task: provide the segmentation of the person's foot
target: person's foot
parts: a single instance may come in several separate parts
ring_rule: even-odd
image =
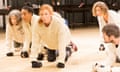
[[[77,45],[72,42],[71,41],[69,47],[70,45],[73,52],[74,52],[78,51],[78,47],[76,46]]]
[[[30,62],[32,63],[32,68],[38,68],[42,67],[42,63],[40,62],[34,61]]]
[[[10,52],[5,55],[7,56],[13,56],[14,55],[13,52]]]
[[[23,51],[22,53],[21,51],[21,57],[24,58],[28,58],[29,56],[28,52],[27,51]]]
[[[60,61],[57,65],[58,68],[64,68],[65,66],[65,64],[64,63],[60,63]]]

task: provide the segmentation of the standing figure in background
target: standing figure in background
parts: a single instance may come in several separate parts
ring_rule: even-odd
[[[52,5],[55,6],[59,6],[60,5],[60,1],[62,0],[52,0]]]

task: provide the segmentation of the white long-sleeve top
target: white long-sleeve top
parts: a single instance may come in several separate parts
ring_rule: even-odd
[[[13,43],[13,41],[20,42],[18,43],[23,43],[24,39],[24,33],[23,28],[21,22],[19,23],[21,24],[11,26],[10,24],[7,24],[6,31],[6,46],[9,51],[12,51],[12,48],[14,48]]]
[[[116,54],[120,60],[120,37],[119,39],[119,43],[117,48],[116,46]]]
[[[40,16],[34,15],[33,14],[31,21],[31,23],[30,23],[23,21],[22,24],[24,31],[25,36],[24,37],[24,42],[23,51],[28,51],[30,47],[30,43],[32,42],[32,25],[35,25],[33,24],[38,23],[39,17]]]
[[[98,16],[97,18],[98,20],[99,28],[101,39],[103,38],[102,35],[102,29],[106,24],[115,24],[119,26],[120,28],[120,14],[115,11],[111,10],[109,10],[108,13],[108,23],[106,23],[103,17],[102,16]]]
[[[30,47],[30,45],[32,38],[32,25],[35,25],[33,24],[38,23],[39,16],[35,15],[33,15],[31,20],[31,24],[24,21],[20,22],[20,24],[18,25],[12,26],[9,24],[7,24],[6,31],[6,46],[8,50],[8,51],[12,52],[11,51],[13,52],[13,47],[14,49],[13,42],[13,41],[20,42],[18,43],[23,43],[23,47],[22,51],[28,51]]]
[[[115,62],[117,54],[116,50],[117,52],[117,49],[113,43],[106,43],[104,44],[105,48],[106,56],[104,60],[103,59],[103,64],[107,65],[108,66],[112,66]]]
[[[116,62],[116,58],[117,56],[120,60],[120,43],[119,43],[117,48],[116,45],[113,43],[106,43],[104,44],[105,48],[105,52],[104,50],[105,54],[105,57],[106,55],[105,59],[104,59],[100,62],[105,65],[111,66]],[[120,41],[120,40],[119,39],[119,41]]]
[[[70,43],[71,37],[70,32],[68,28],[64,23],[63,20],[59,19],[61,17],[52,16],[52,20],[49,26],[47,27],[43,24],[35,24],[34,28],[33,26],[32,37],[32,48],[34,55],[32,55],[33,58],[36,57],[35,50],[39,49],[40,47],[41,49],[41,44],[44,43],[49,47],[47,48],[54,50],[58,50],[59,52],[59,54],[58,61],[64,63],[64,61],[66,53],[66,46]]]

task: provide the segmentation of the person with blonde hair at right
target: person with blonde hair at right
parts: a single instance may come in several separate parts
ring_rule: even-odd
[[[104,45],[104,41],[102,31],[102,29],[105,25],[113,23],[112,24],[118,25],[116,26],[120,27],[120,19],[119,21],[120,17],[120,14],[117,12],[113,10],[110,10],[107,5],[103,2],[101,1],[97,1],[99,2],[95,2],[92,9],[92,13],[94,17],[97,17],[98,22],[99,26],[100,38],[100,44],[101,42],[100,46],[99,51],[104,51],[105,49]]]
[[[113,23],[114,24],[119,26],[120,22],[119,18],[120,20],[120,15],[115,11],[114,10],[110,10],[107,5],[103,2],[101,1],[97,1],[99,2],[94,3],[92,10],[92,13],[95,18],[96,16],[98,21],[100,34],[101,38],[102,36],[102,28],[107,24]]]
[[[113,49],[112,51],[110,47],[114,46],[110,43],[106,43],[104,38],[103,35],[104,37],[102,30],[104,26],[111,24],[113,24],[119,27],[120,29],[120,19],[119,21],[120,17],[120,14],[113,10],[110,10],[107,5],[103,2],[101,1],[97,1],[99,2],[94,3],[92,10],[92,12],[93,16],[97,17],[98,22],[99,26],[100,38],[100,44],[101,42],[100,46],[99,51],[104,51],[107,55],[106,59],[108,59],[103,63],[106,64],[109,66],[111,66],[114,61],[119,62],[120,62],[118,57],[115,57],[113,50],[114,51]],[[109,60],[110,59],[112,60]]]

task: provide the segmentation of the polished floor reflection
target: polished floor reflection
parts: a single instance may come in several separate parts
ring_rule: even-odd
[[[66,67],[64,69],[60,69],[56,68],[56,64],[55,62],[53,63],[44,62],[44,66],[41,68],[34,68],[36,69],[31,68],[31,64],[29,58],[25,59],[20,58],[20,57],[21,56],[17,55],[13,57],[6,57],[5,54],[6,50],[5,45],[5,34],[4,32],[0,32],[0,71],[3,72],[91,72],[92,65],[98,60],[102,59],[101,58],[98,53],[99,41],[99,37],[100,39],[99,34],[98,27],[91,27],[89,28],[82,28],[72,29],[71,32],[72,34],[72,38],[76,44],[77,44],[79,49],[78,52],[72,54],[72,56],[71,56],[66,64]]]

